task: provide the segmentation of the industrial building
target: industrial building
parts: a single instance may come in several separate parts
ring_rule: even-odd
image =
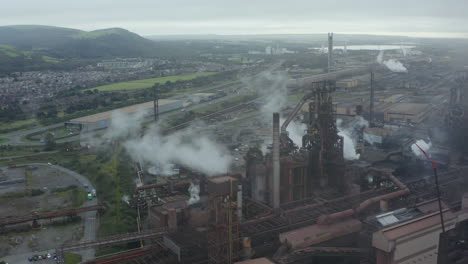
[[[65,122],[65,126],[68,128],[74,128],[84,132],[87,132],[99,129],[103,129],[109,127],[112,121],[112,117],[115,112],[119,112],[127,114],[133,114],[142,111],[147,112],[149,116],[153,114],[154,102],[149,102],[138,104],[109,111],[99,113],[74,119]],[[183,107],[183,102],[179,100],[174,100],[162,99],[158,101],[158,105],[159,113],[162,113],[178,109]]]
[[[427,151],[429,156],[411,154],[410,147],[420,135],[427,136],[426,127],[411,130],[426,120],[436,106],[401,91],[375,91],[373,72],[367,73],[369,68],[339,70],[334,60],[333,47],[333,34],[329,34],[328,74],[287,82],[292,88],[300,90],[302,97],[296,105],[283,112],[284,122],[280,123],[280,113],[276,112],[257,127],[244,125],[256,133],[263,142],[272,142],[262,150],[259,145],[238,143],[232,152],[238,152],[241,146],[246,149],[242,169],[217,175],[206,175],[175,163],[178,168],[170,177],[156,173],[146,174],[145,164],[135,162],[136,187],[129,202],[138,212],[138,232],[74,244],[65,244],[58,250],[62,253],[83,248],[139,241],[141,247],[117,254],[98,258],[87,263],[135,263],[280,264],[365,264],[468,263],[468,226],[468,168],[461,157],[459,163],[441,162],[436,150]],[[467,122],[465,112],[468,108],[463,89],[453,89],[446,122],[461,139],[466,138]],[[356,129],[356,149],[373,157],[365,160],[346,160],[344,156],[347,142],[337,123],[337,115],[350,125],[354,120],[368,118],[369,126]],[[109,126],[112,111],[72,120],[66,124],[88,131]],[[306,127],[299,144],[294,143],[287,129],[293,120],[300,121]],[[183,106],[180,101],[159,100],[159,112],[166,112]],[[120,109],[128,113],[153,109],[153,102]],[[344,88],[364,88],[363,92],[348,90],[340,96],[336,95],[338,84]],[[210,100],[214,94],[193,94],[195,100]],[[392,141],[388,150],[382,147],[386,141]],[[340,83],[336,78],[348,78]],[[452,153],[448,150],[442,153],[447,156]],[[366,149],[359,149],[367,141]],[[360,78],[363,82],[352,81]],[[242,105],[234,109],[246,108]]]
[[[426,117],[429,112],[431,108],[429,104],[405,103],[399,103],[393,105],[384,112],[384,120],[388,122],[399,123],[419,123]]]

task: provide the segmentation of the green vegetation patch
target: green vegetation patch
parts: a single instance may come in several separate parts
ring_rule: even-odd
[[[52,192],[62,198],[66,203],[65,207],[69,208],[67,207],[74,208],[79,207],[86,201],[87,193],[87,192],[79,188],[75,185],[71,185],[69,186],[60,188],[56,188],[52,190]]]
[[[84,32],[84,31],[73,35],[72,37],[75,39],[94,39],[105,36],[114,34],[118,35],[122,33],[123,31],[122,29],[114,28],[112,29],[99,30],[88,32]]]
[[[42,56],[42,60],[49,63],[59,63],[61,62],[57,59],[52,57],[46,56]]]
[[[36,123],[37,125],[37,120],[35,119],[28,119],[26,120],[20,120],[12,122],[0,122],[0,133],[7,133],[9,132],[27,128],[34,126]]]
[[[116,83],[97,87],[88,89],[86,90],[92,90],[96,89],[100,91],[112,91],[125,90],[144,89],[152,87],[156,83],[162,84],[168,82],[166,81],[175,82],[181,80],[191,80],[200,77],[207,76],[215,74],[215,72],[204,72],[202,73],[198,73],[187,75],[180,75],[168,76],[156,78],[147,79]]]
[[[65,264],[77,264],[81,263],[82,258],[81,255],[73,253],[65,253],[64,256],[64,260]]]
[[[0,200],[5,200],[22,198],[28,196],[38,196],[43,194],[44,193],[42,190],[38,189],[33,189],[29,191],[28,190],[15,192],[11,192],[0,195]]]
[[[12,50],[12,51],[16,50],[16,48],[10,45],[2,44],[0,44],[0,49],[8,50]]]
[[[8,138],[0,137],[0,143],[4,143],[9,141],[9,139]]]

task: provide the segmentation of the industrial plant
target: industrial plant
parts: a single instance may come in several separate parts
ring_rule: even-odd
[[[376,59],[365,63],[355,59],[350,50],[343,52],[334,48],[334,33],[328,33],[327,71],[316,75],[282,79],[280,71],[273,68],[254,77],[268,76],[267,91],[256,98],[174,127],[160,127],[158,123],[142,126],[149,118],[139,118],[138,110],[146,117],[159,121],[166,112],[186,113],[182,100],[157,100],[121,109],[121,116],[115,120],[112,111],[66,121],[65,125],[80,130],[82,134],[97,133],[98,137],[86,143],[90,149],[119,144],[129,153],[134,171],[135,190],[125,201],[137,214],[137,232],[72,243],[65,243],[54,250],[60,264],[66,252],[131,243],[137,247],[90,260],[84,263],[141,263],[288,264],[314,263],[359,264],[468,263],[468,164],[466,158],[468,127],[468,84],[466,67],[455,71],[435,62],[426,54],[403,55],[400,50],[369,52]],[[83,207],[53,215],[40,213],[28,218],[0,220],[0,229],[12,229],[16,225],[32,222],[36,225],[48,219],[106,210],[106,205],[100,203],[90,207]],[[248,81],[255,91],[257,83]],[[240,89],[235,94],[248,93]]]

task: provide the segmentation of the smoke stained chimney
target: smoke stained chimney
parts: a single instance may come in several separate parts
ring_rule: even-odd
[[[279,208],[280,204],[280,137],[279,139],[280,122],[279,113],[275,112],[273,115],[273,132],[272,155],[273,170],[272,189],[271,193],[272,197],[272,204],[273,208]]]
[[[333,37],[333,33],[328,33],[328,72],[332,72],[333,70]]]

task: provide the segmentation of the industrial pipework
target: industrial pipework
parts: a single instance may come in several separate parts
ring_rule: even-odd
[[[366,200],[360,203],[358,207],[349,209],[339,212],[326,215],[322,215],[318,218],[317,223],[320,224],[328,224],[333,222],[337,220],[352,216],[360,213],[366,209],[371,205],[379,201],[393,199],[405,195],[409,194],[410,192],[409,188],[395,177],[395,176],[390,173],[375,169],[376,168],[369,168],[367,172],[374,172],[379,174],[385,177],[394,183],[401,190],[394,192],[374,197]]]

